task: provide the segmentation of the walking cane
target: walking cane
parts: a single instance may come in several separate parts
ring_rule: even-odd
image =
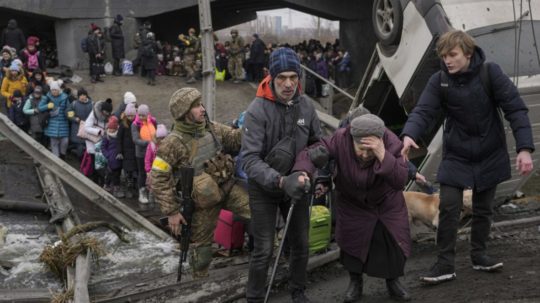
[[[265,296],[264,303],[267,303],[269,298],[270,293],[277,269],[280,257],[284,244],[286,236],[291,219],[294,208],[296,204],[299,200],[291,199],[291,205],[288,212],[284,229],[283,238],[281,239],[277,254],[275,260],[269,284],[268,283],[267,291]],[[305,180],[305,188],[307,189],[311,188],[309,180]]]

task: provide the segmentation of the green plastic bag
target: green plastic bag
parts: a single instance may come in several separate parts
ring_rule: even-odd
[[[309,253],[312,254],[319,252],[327,248],[330,242],[331,232],[331,216],[330,212],[326,206],[317,205],[312,207],[310,222],[309,233]]]
[[[215,80],[218,81],[223,81],[225,80],[226,70],[227,69],[222,69],[224,70],[220,72],[216,67],[215,70]]]

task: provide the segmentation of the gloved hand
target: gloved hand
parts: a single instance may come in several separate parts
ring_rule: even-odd
[[[298,200],[302,199],[303,195],[309,192],[310,186],[309,179],[305,176],[305,182],[301,183],[298,177],[306,174],[303,172],[295,172],[283,178],[282,184],[282,188],[289,197],[294,200]]]
[[[116,157],[115,156],[116,160],[123,160],[124,156],[123,158],[123,154],[119,153],[118,153]]]
[[[328,163],[329,157],[329,153],[327,149],[323,146],[320,145],[315,147],[308,150],[308,154],[312,162],[317,168],[321,169]]]
[[[49,102],[47,105],[48,110],[49,109],[53,109],[54,107],[54,103],[53,102]]]

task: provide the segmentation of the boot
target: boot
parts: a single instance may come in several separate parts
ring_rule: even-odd
[[[153,194],[154,193],[150,192],[148,194],[148,200],[150,204],[151,202],[151,204],[155,203],[155,199]]]
[[[131,199],[134,197],[133,191],[134,189],[134,183],[132,178],[128,177],[127,176],[126,187],[126,198]]]
[[[186,82],[186,84],[191,84],[196,83],[196,79],[194,77],[190,77]]]
[[[343,302],[346,303],[350,303],[355,302],[361,298],[363,290],[363,281],[362,274],[355,273],[351,272],[349,272],[350,276],[350,280],[349,285],[345,293],[345,294]]]
[[[124,198],[124,193],[121,189],[120,186],[113,186],[113,196],[117,198]]]
[[[401,301],[410,301],[411,297],[406,288],[401,284],[397,278],[393,279],[386,279],[386,283],[389,294],[394,300]]]
[[[139,189],[139,196],[138,201],[143,204],[147,204],[149,202],[147,197],[146,192],[144,187],[143,187]]]

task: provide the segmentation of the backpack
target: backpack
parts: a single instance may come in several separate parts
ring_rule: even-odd
[[[33,70],[39,68],[39,57],[40,53],[41,52],[37,51],[33,54],[29,53],[25,48],[24,52],[27,57],[27,67],[29,70]]]
[[[143,47],[143,56],[148,57],[153,57],[155,53],[154,50],[153,44],[151,42]]]
[[[81,49],[84,53],[87,53],[88,51],[88,37],[84,37],[86,38],[81,39],[80,43]]]

